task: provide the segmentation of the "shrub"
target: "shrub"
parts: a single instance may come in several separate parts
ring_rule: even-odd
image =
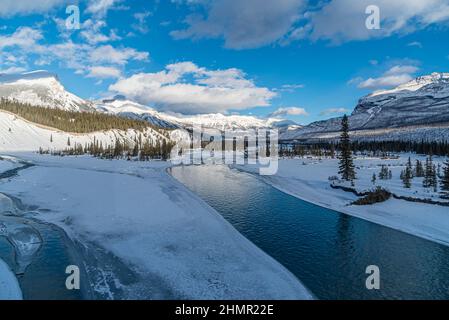
[[[352,203],[354,205],[369,205],[377,203],[379,203],[387,201],[391,197],[391,193],[387,190],[380,187],[377,187],[377,188],[369,192],[363,197],[357,200]]]

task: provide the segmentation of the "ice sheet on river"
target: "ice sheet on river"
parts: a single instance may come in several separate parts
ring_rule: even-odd
[[[62,226],[69,236],[82,242],[87,239],[89,243],[94,243],[116,256],[140,276],[140,286],[130,291],[135,295],[131,298],[165,299],[169,298],[192,299],[310,299],[311,295],[295,276],[241,235],[213,209],[165,172],[167,164],[163,162],[147,163],[119,161],[107,161],[84,157],[73,158],[30,155],[26,159],[33,161],[36,166],[20,172],[19,176],[2,185],[2,192],[20,197],[24,204],[32,204],[44,209],[35,217]],[[111,298],[117,298],[112,292]]]
[[[15,271],[18,274],[23,274],[28,266],[31,264],[35,255],[42,245],[42,240],[38,231],[25,223],[21,223],[10,221],[3,221],[0,216],[0,236],[5,236],[14,248],[15,260],[17,267]]]

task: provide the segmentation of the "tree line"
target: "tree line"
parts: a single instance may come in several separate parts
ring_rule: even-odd
[[[444,169],[440,164],[436,165],[433,163],[432,152],[433,149],[429,149],[430,154],[427,158],[424,165],[417,159],[414,168],[410,156],[408,159],[407,164],[400,177],[405,188],[411,188],[413,177],[423,177],[422,184],[424,188],[432,189],[435,193],[439,191],[440,186],[441,198],[449,199],[449,159],[444,164]],[[356,175],[353,159],[353,155],[349,133],[349,126],[348,117],[345,115],[342,120],[341,125],[341,133],[339,143],[340,154],[339,155],[339,167],[338,173],[343,181],[349,181],[353,186]],[[379,175],[379,179],[386,180],[392,179],[392,172],[388,169],[386,165],[382,165]],[[375,184],[377,175],[373,174],[371,182]],[[421,145],[417,143],[416,145],[421,147],[425,146],[423,141]],[[431,143],[429,146],[437,146]],[[447,153],[442,155],[448,155]],[[441,148],[442,146],[437,147]]]
[[[105,114],[97,112],[83,112],[69,111],[44,107],[33,106],[2,98],[0,101],[0,109],[17,115],[31,122],[61,130],[66,132],[81,133],[90,133],[98,131],[104,131],[116,129],[125,131],[131,129],[142,131],[150,127],[156,131],[161,132],[160,128],[152,126],[147,122],[139,120],[129,119],[113,115]]]
[[[93,142],[83,144],[79,143],[72,143],[68,137],[67,146],[64,150],[45,150],[42,148],[39,149],[39,153],[44,154],[49,154],[57,156],[66,156],[89,155],[103,159],[121,159],[147,161],[154,159],[166,160],[170,158],[171,151],[175,143],[166,139],[157,140],[154,142],[150,140],[140,133],[137,137],[137,134],[132,142],[125,139],[116,138],[114,143],[105,144],[94,137]]]

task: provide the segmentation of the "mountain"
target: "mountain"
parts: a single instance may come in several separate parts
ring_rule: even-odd
[[[147,106],[128,100],[122,96],[117,96],[112,99],[95,102],[85,100],[67,91],[61,83],[56,75],[46,71],[41,70],[18,74],[0,74],[0,98],[16,101],[34,106],[39,106],[62,109],[68,111],[83,112],[87,111],[107,113],[132,119],[143,120],[156,127],[172,130],[181,129],[190,129],[194,126],[202,126],[206,131],[231,129],[236,130],[242,130],[262,128],[276,128],[282,133],[300,128],[294,121],[274,118],[263,119],[252,116],[214,114],[186,115],[161,112]],[[172,132],[174,136],[183,135],[179,132]],[[46,136],[43,141],[47,140]]]
[[[78,144],[82,145],[89,144],[95,141],[100,142],[105,146],[114,144],[117,139],[133,144],[136,138],[142,135],[153,144],[168,139],[157,130],[149,127],[142,132],[133,129],[123,130],[116,129],[112,130],[106,130],[83,134],[66,132],[29,121],[16,114],[0,108],[0,151],[36,151],[40,148],[55,150],[62,150],[68,147],[67,141],[70,140],[72,146]],[[92,102],[84,100],[67,91],[59,81],[57,76],[45,71],[36,71],[31,73],[13,74],[0,74],[0,98],[13,100],[34,106],[62,109],[68,111],[82,112],[89,111],[96,112]]]
[[[362,139],[413,139],[448,139],[449,123],[449,73],[433,73],[429,75],[419,77],[407,83],[390,90],[377,91],[360,99],[353,112],[349,117],[350,128],[353,132],[354,137]],[[334,118],[327,120],[315,122],[297,130],[288,131],[281,135],[281,139],[286,140],[303,139],[301,140],[334,138],[339,134],[341,118]]]
[[[79,144],[83,146],[96,141],[104,146],[110,145],[114,145],[116,140],[125,141],[132,145],[137,137],[144,135],[153,144],[166,138],[151,128],[147,128],[143,133],[132,129],[126,130],[117,130],[99,131],[91,133],[82,134],[78,133],[70,133],[30,122],[14,114],[7,113],[0,110],[0,152],[30,151],[34,152],[42,148],[45,150],[65,150],[68,146],[68,140],[70,140],[72,146]]]
[[[189,116],[185,115],[160,112],[154,109],[129,100],[121,96],[117,96],[112,99],[104,100],[96,104],[95,108],[100,111],[118,115],[134,119],[142,119],[156,126],[169,129],[188,128],[195,126],[201,126],[208,129],[217,129],[222,131],[226,129],[240,130],[277,127],[281,131],[291,127],[298,128],[297,124],[290,120],[285,120],[274,118],[262,119],[251,116],[235,115],[209,114],[193,115]]]
[[[128,118],[140,120],[144,120],[148,122],[152,125],[162,128],[169,129],[176,129],[180,127],[174,122],[170,121],[167,116],[153,109],[135,102],[128,100],[124,97],[120,96],[116,96],[115,98],[103,101],[95,104],[95,109],[98,111],[112,114]]]
[[[53,108],[58,108],[70,111],[94,111],[90,102],[84,100],[65,90],[64,86],[59,81],[57,76],[46,71],[36,71],[20,74],[0,74],[0,97],[7,99],[14,100],[35,106],[43,106]]]

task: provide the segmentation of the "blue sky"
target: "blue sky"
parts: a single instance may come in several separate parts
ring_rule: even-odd
[[[448,38],[449,0],[369,0],[340,0],[318,1],[292,0],[169,0],[162,1],[140,0],[90,0],[76,1],[54,0],[35,1],[27,0],[2,0],[0,7],[0,72],[7,73],[21,72],[43,69],[56,73],[67,89],[84,98],[97,99],[119,94],[164,111],[187,113],[206,113],[213,112],[249,114],[261,117],[276,116],[292,119],[303,124],[351,112],[360,97],[375,90],[397,86],[417,76],[435,72],[449,72],[449,43]],[[70,30],[66,28],[66,6],[76,4],[80,11],[80,29]],[[375,4],[379,8],[380,29],[367,29],[365,20],[372,16],[365,12],[367,6]]]

